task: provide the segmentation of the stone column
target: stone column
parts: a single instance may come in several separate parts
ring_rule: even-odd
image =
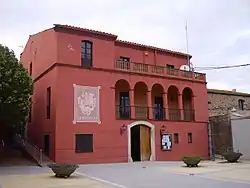
[[[148,114],[148,119],[151,119],[149,120],[153,119],[153,111],[152,100],[151,91],[148,91],[147,94],[147,100]]]
[[[178,94],[178,106],[180,114],[180,120],[184,120],[183,108],[182,95],[183,94]]]
[[[132,89],[131,88],[129,92],[130,106],[130,117],[131,119],[135,119],[135,111],[134,96],[134,90]]]
[[[168,120],[169,118],[168,104],[168,94],[167,93],[163,93],[163,100],[165,111],[165,119]]]

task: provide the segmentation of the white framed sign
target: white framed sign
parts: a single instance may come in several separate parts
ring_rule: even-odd
[[[101,123],[100,116],[100,86],[92,87],[94,86],[84,86],[73,84],[74,92],[74,118],[73,123],[95,122],[99,124]]]

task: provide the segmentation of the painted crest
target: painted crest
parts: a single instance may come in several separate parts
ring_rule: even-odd
[[[91,86],[84,86],[73,84],[74,90],[74,116],[73,123],[95,122],[99,124],[101,123],[100,118],[100,97],[99,93],[100,87],[98,86],[95,87]]]
[[[77,100],[78,104],[79,107],[83,115],[89,116],[94,109],[95,109],[96,105],[96,98],[95,98],[93,93],[86,92],[82,92],[82,93],[78,98]]]

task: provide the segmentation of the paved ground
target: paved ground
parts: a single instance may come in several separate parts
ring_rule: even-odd
[[[18,187],[23,188],[35,188],[33,187],[40,188],[54,187],[57,188],[78,188],[82,187],[95,188],[111,188],[111,186],[107,184],[104,184],[101,182],[87,178],[75,175],[67,179],[60,178],[55,178],[49,173],[47,174],[25,175],[13,175],[5,177],[5,176],[0,177],[0,181],[3,188],[14,188]]]
[[[205,167],[194,168],[190,169],[191,168],[182,167],[182,163],[178,162],[167,163],[159,162],[155,162],[153,163],[114,164],[102,165],[87,165],[81,166],[80,171],[85,173],[91,176],[118,184],[128,188],[166,188],[166,186],[172,186],[175,188],[200,188],[202,184],[202,188],[220,188],[222,187],[231,188],[235,187],[240,188],[250,188],[250,163],[245,164],[245,163],[234,164],[210,163],[206,162],[201,165]]]
[[[30,187],[44,187],[42,188],[51,187],[69,187],[76,188],[81,187],[96,188],[100,187],[107,188],[115,187],[126,188],[165,188],[171,186],[175,188],[219,188],[223,187],[228,188],[250,188],[250,163],[226,164],[210,162],[206,162],[202,163],[202,167],[196,168],[191,168],[182,167],[182,162],[156,162],[152,163],[148,162],[144,162],[140,163],[109,164],[93,165],[81,165],[76,174],[71,179],[60,179],[52,178],[49,169],[29,166],[21,167],[0,167],[0,184],[3,188]]]

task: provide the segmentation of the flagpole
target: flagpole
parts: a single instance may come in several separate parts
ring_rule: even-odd
[[[190,62],[189,53],[189,49],[188,34],[188,27],[187,20],[185,20],[185,27],[186,41],[186,45],[187,57],[187,61],[189,68],[190,71],[191,69]]]

